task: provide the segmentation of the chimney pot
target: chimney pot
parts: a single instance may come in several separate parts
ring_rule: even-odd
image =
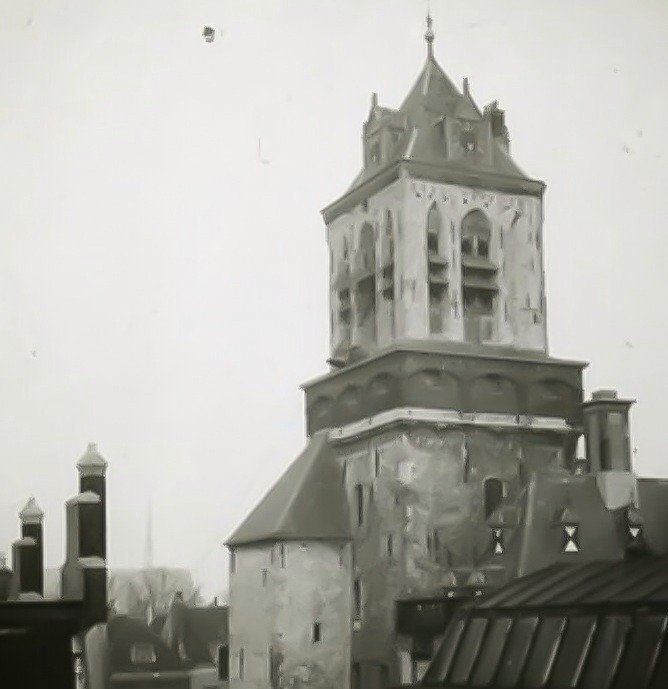
[[[602,401],[609,400],[616,400],[618,396],[616,390],[612,389],[600,389],[592,393],[592,400]]]
[[[463,91],[464,95],[470,95],[469,82],[469,81],[468,77],[467,77],[463,79]]]

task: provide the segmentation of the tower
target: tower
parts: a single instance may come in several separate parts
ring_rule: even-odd
[[[433,343],[445,342],[498,345],[540,353],[547,353],[542,237],[542,199],[545,185],[525,175],[511,157],[505,115],[495,101],[481,110],[474,100],[466,78],[461,93],[436,62],[433,52],[434,33],[428,20],[427,60],[417,81],[399,108],[382,107],[375,93],[363,131],[363,168],[347,191],[323,211],[330,254],[330,344],[332,363],[338,367],[406,338]]]
[[[582,363],[553,358],[548,354],[542,244],[542,200],[546,185],[525,175],[512,159],[504,113],[495,102],[480,110],[465,79],[459,91],[434,58],[434,32],[427,18],[427,61],[400,108],[381,107],[375,94],[363,130],[362,169],[347,191],[323,211],[330,256],[330,372],[304,385],[308,442],[304,451],[227,542],[231,552],[230,592],[231,686],[273,686],[275,677],[301,671],[316,685],[319,677],[336,677],[336,685],[376,689],[416,680],[416,665],[433,653],[434,629],[414,628],[405,643],[397,632],[397,612],[402,605],[439,595],[455,597],[501,584],[518,575],[526,494],[533,475],[552,476],[557,482],[570,475],[582,423]],[[251,656],[270,672],[249,671]]]

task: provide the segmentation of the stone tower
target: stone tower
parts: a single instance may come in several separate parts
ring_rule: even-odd
[[[511,158],[504,113],[495,102],[480,110],[472,96],[466,79],[461,93],[433,59],[433,37],[430,26],[426,35],[428,51],[425,67],[400,108],[381,107],[374,93],[368,118],[363,127],[363,168],[347,192],[324,211],[330,255],[330,310],[332,363],[339,366],[405,338],[434,342],[455,342],[505,346],[545,353],[547,349],[542,242],[542,200],[545,184],[527,177]]]
[[[398,110],[380,106],[375,95],[363,131],[363,168],[347,192],[323,211],[330,254],[330,372],[304,385],[308,441],[306,449],[228,541],[233,567],[230,577],[231,687],[288,686],[290,681],[308,681],[310,686],[387,687],[416,674],[405,666],[431,656],[433,639],[417,635],[406,647],[396,633],[398,603],[499,585],[517,575],[526,536],[525,498],[533,476],[567,477],[573,472],[577,439],[581,433],[582,363],[553,359],[547,352],[542,241],[542,201],[545,185],[526,176],[512,159],[503,111],[494,102],[480,111],[465,80],[461,93],[436,62],[433,52],[434,35],[428,18],[426,61],[415,85]]]

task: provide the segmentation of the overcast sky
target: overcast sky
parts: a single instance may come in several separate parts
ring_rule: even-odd
[[[148,504],[152,502],[155,564],[191,567],[208,594],[225,588],[226,558],[220,545],[305,444],[301,383],[324,372],[328,338],[326,244],[320,210],[342,193],[359,170],[361,128],[374,90],[383,105],[397,107],[424,65],[424,2],[413,0],[0,0],[0,549],[7,549],[18,534],[17,510],[33,494],[46,512],[48,564],[62,564],[64,501],[77,492],[76,461],[92,440],[109,462],[110,566],[143,565]],[[664,0],[432,0],[436,58],[455,82],[469,76],[479,106],[498,98],[507,115],[514,157],[529,175],[546,181],[545,238],[550,352],[589,361],[586,388],[611,387],[639,400],[631,417],[638,472],[668,476],[668,461],[662,438],[668,371],[666,193],[668,178],[668,40],[668,3]],[[220,32],[210,45],[201,38],[205,24]]]

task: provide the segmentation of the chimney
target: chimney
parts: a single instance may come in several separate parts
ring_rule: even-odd
[[[106,560],[106,474],[107,462],[98,452],[96,444],[90,443],[85,454],[81,458],[77,464],[79,475],[79,490],[82,495],[89,492],[99,495],[99,501],[96,505],[85,508],[81,514],[82,521],[81,525],[86,532],[87,552],[80,553],[81,557],[95,556]]]
[[[31,592],[43,597],[44,589],[44,577],[43,528],[42,523],[44,515],[34,497],[31,497],[19,514],[21,525],[21,538],[30,538],[34,540],[36,546],[22,551],[21,572],[22,579],[25,583],[26,588],[24,592]]]
[[[468,97],[470,97],[470,88],[469,81],[468,77],[463,79],[463,94]]]
[[[90,627],[96,624],[106,622],[108,615],[107,590],[107,569],[105,560],[99,557],[81,557],[78,561],[82,574],[82,594],[84,605],[84,627]]]
[[[599,390],[592,393],[592,399],[582,404],[587,458],[590,472],[596,475],[599,490],[608,509],[617,509],[637,503],[637,490],[635,477],[633,471],[629,427],[629,411],[635,400],[620,399],[615,390]]]
[[[378,103],[378,94],[375,92],[372,93],[371,104],[371,110],[372,110],[377,107]]]
[[[584,427],[586,442],[586,453],[591,472],[604,471],[618,471],[629,472],[633,471],[629,429],[629,411],[635,401],[619,399],[616,390],[599,390],[592,393],[592,399],[583,404]]]
[[[14,573],[13,592],[17,598],[22,596],[22,594],[37,593],[30,589],[32,583],[30,575],[30,563],[31,559],[35,555],[30,551],[36,549],[36,542],[34,538],[30,537],[23,537],[12,544],[12,556]]]

